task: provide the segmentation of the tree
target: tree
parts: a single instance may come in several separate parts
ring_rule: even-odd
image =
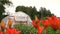
[[[1,20],[6,16],[1,14],[5,12],[5,8],[4,5],[7,4],[8,5],[13,4],[8,0],[0,0],[0,23],[1,21]]]
[[[41,7],[41,9],[39,11],[39,16],[42,18],[48,16],[52,16],[51,12],[49,12],[51,11],[46,9],[46,8]]]
[[[38,13],[35,7],[32,8],[31,17],[32,21],[33,20],[35,15],[39,14]]]
[[[24,12],[26,8],[25,6],[17,6],[15,11],[18,12],[19,11],[23,11]]]

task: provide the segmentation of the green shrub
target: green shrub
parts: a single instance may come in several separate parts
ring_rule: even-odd
[[[21,34],[31,34],[29,33],[33,34],[37,34],[37,30],[32,26],[27,25],[23,24],[16,24],[18,25],[14,25],[14,28],[21,30]]]

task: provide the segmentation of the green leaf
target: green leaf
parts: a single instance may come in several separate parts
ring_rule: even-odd
[[[60,30],[56,30],[56,34],[60,34]]]
[[[55,31],[51,28],[53,27],[48,26],[47,29],[46,29],[48,34],[55,34]]]

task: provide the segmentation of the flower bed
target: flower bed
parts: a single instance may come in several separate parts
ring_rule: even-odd
[[[21,34],[60,34],[60,19],[55,16],[51,16],[53,17],[46,17],[46,19],[42,19],[40,20],[36,17],[35,16],[35,20],[32,20],[32,24],[33,26],[26,25],[22,24],[18,24],[14,26],[15,28],[21,30]]]
[[[11,28],[11,26],[12,22],[9,20],[8,19],[8,24],[9,28],[5,27],[4,21],[1,22],[0,25],[2,29],[1,31],[0,29],[0,34],[60,34],[60,18],[58,18],[55,16],[50,17],[46,17],[46,19],[43,19],[39,20],[35,15],[35,20],[32,20],[32,25],[30,26],[31,25],[22,24],[18,24],[14,25],[14,28]],[[5,28],[6,30],[4,33]],[[2,30],[3,30],[3,31],[2,32]]]

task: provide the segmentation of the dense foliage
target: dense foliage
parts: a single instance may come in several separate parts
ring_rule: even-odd
[[[0,23],[1,21],[5,16],[6,18],[6,15],[1,14],[5,12],[5,8],[4,5],[6,4],[10,5],[12,3],[8,0],[0,0]]]
[[[37,30],[31,25],[31,26],[24,24],[17,24],[13,27],[20,30],[21,30],[21,34],[37,34]]]
[[[39,19],[42,18],[47,17],[45,16],[50,16],[50,18],[53,14],[49,11],[51,10],[47,10],[46,8],[41,7],[39,11],[37,11],[36,7],[30,7],[32,6],[28,7],[22,6],[17,6],[16,8],[16,12],[21,11],[22,11],[29,15],[33,21],[35,15],[37,15]]]

